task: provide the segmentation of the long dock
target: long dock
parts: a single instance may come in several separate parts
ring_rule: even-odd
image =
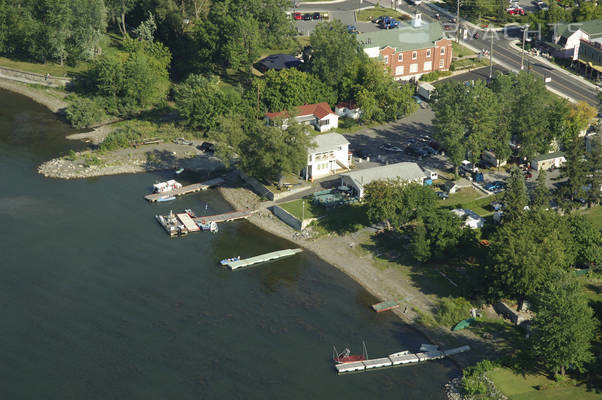
[[[289,249],[277,251],[245,259],[237,261],[232,261],[226,264],[233,270],[252,265],[273,260],[289,256],[296,254],[303,250],[299,248],[294,249]]]
[[[380,358],[348,363],[334,364],[339,374],[348,372],[363,371],[371,369],[375,369],[402,365],[416,363],[443,358],[450,355],[456,354],[470,350],[470,346],[467,345],[456,348],[442,351],[435,350],[413,354],[406,351],[392,354],[387,357]]]
[[[207,224],[213,222],[217,223],[230,221],[247,218],[258,210],[238,210],[220,214],[213,215],[207,216],[197,217],[193,219],[197,224]]]
[[[187,194],[196,192],[220,185],[225,181],[221,178],[216,178],[205,182],[193,184],[181,187],[181,188],[165,192],[156,193],[150,194],[144,196],[145,199],[151,202],[155,202],[159,199],[165,197],[175,196],[179,196]]]

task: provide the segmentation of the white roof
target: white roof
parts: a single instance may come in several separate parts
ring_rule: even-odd
[[[428,178],[418,164],[411,162],[402,162],[383,166],[359,170],[343,174],[343,176],[348,176],[359,186],[367,185],[371,182],[381,180],[394,179],[398,178],[402,180],[410,181]]]
[[[349,144],[348,140],[340,134],[336,133],[328,133],[319,135],[314,138],[314,144],[317,146],[308,150],[311,154],[320,153],[337,150],[339,146],[345,145]]]
[[[465,221],[465,225],[470,227],[474,229],[475,228],[479,228],[483,227],[484,223],[484,218],[480,216],[473,211],[468,209],[454,209],[450,211],[459,216],[459,217],[463,219],[466,217]]]

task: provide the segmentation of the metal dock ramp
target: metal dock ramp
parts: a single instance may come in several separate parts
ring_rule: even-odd
[[[238,261],[232,261],[226,264],[233,270],[249,266],[256,264],[281,258],[293,255],[299,253],[303,250],[298,248],[296,249],[289,249],[277,251],[253,257],[246,259],[242,259]]]

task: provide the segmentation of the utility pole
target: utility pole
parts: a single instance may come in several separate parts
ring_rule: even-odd
[[[490,50],[489,54],[490,58],[489,79],[490,81],[492,79],[493,71],[492,57],[493,51],[493,31],[490,27],[490,37],[491,35],[490,42]]]
[[[527,30],[529,26],[530,25],[526,24],[523,29],[523,37],[522,46],[521,59],[521,63],[520,70],[523,70],[524,68],[524,60],[525,44],[527,32]]]
[[[459,43],[460,39],[460,0],[457,0],[457,6],[456,25],[456,29],[457,43]]]

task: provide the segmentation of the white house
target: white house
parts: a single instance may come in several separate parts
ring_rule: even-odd
[[[533,159],[531,162],[531,167],[537,171],[544,170],[548,170],[553,167],[558,169],[566,160],[565,156],[563,152],[556,152],[554,153],[542,154],[535,157]]]
[[[464,226],[468,227],[472,229],[482,228],[484,225],[485,219],[477,214],[473,211],[468,209],[454,209],[450,211],[452,212],[464,220]]]
[[[294,114],[294,118],[299,124],[312,125],[320,132],[326,132],[334,128],[338,127],[338,120],[339,116],[332,111],[327,102],[319,103],[295,107]],[[280,111],[282,112],[267,113],[266,117],[268,121],[273,121],[277,119],[282,119],[282,126],[284,130],[288,125],[289,112],[285,111]]]
[[[309,149],[308,161],[304,173],[305,179],[317,179],[326,176],[338,173],[342,170],[349,170],[351,163],[351,156],[349,152],[349,143],[345,137],[337,133],[328,133],[314,137],[315,148]]]
[[[361,115],[359,107],[355,103],[351,102],[344,102],[336,105],[335,108],[335,112],[338,116],[350,118],[355,120],[359,119]]]
[[[582,22],[559,24],[553,27],[554,29],[552,40],[559,48],[555,55],[562,58],[569,58],[576,61],[578,58],[581,39],[591,42],[602,43],[602,19],[598,19]]]
[[[422,184],[427,177],[426,173],[422,170],[418,164],[411,162],[402,162],[383,166],[358,170],[341,175],[341,185],[351,188],[353,194],[360,198],[364,196],[364,187],[373,181],[393,179],[398,179],[409,182],[416,182]]]

